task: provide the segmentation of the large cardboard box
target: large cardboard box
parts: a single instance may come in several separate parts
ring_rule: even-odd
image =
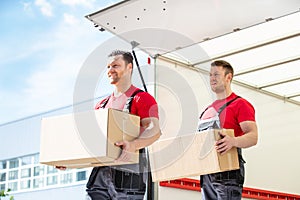
[[[140,120],[139,116],[132,115],[124,112],[112,109],[99,109],[99,110],[76,113],[59,116],[44,118],[42,119],[41,130],[40,155],[40,163],[55,166],[65,166],[69,168],[77,168],[108,165],[116,165],[138,163],[138,151],[134,154],[129,162],[115,162],[115,159],[118,158],[121,152],[121,148],[114,145],[118,141],[126,140],[130,141],[137,137],[138,137],[140,129]]]
[[[157,141],[149,147],[149,154],[152,177],[154,182],[158,181],[169,180],[191,176],[195,176],[231,170],[238,169],[239,167],[237,148],[233,148],[223,155],[217,152],[215,148],[215,142],[220,139],[219,132],[223,132],[232,137],[235,135],[232,129],[213,129],[200,132],[194,134],[186,135],[174,138],[166,139]]]

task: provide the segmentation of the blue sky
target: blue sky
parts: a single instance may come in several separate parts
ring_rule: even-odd
[[[105,40],[113,36],[106,32],[100,32],[96,30],[91,22],[87,20],[84,16],[119,1],[115,0],[107,0],[103,1],[89,0],[12,0],[14,1],[5,0],[0,2],[0,23],[1,27],[0,34],[0,108],[1,112],[0,119],[0,124],[56,108],[72,104],[72,98],[74,83],[78,72],[82,64],[90,53]]]

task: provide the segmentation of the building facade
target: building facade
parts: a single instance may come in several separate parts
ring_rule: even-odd
[[[0,125],[0,139],[1,143],[0,148],[0,190],[11,190],[10,194],[14,196],[16,200],[36,200],[41,199],[46,200],[55,199],[59,200],[72,199],[84,199],[85,193],[85,185],[91,170],[90,168],[84,169],[68,169],[63,171],[55,169],[54,167],[45,165],[39,163],[40,136],[41,122],[41,118],[72,112],[72,106],[66,106],[68,107],[61,108],[7,123]]]

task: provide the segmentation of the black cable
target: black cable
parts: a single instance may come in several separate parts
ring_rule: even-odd
[[[137,66],[141,80],[144,88],[145,92],[148,92],[144,79],[139,65],[136,55],[134,50],[132,50],[132,53],[134,57],[135,62]]]
[[[147,200],[153,200],[154,198],[154,189],[152,181],[152,177],[150,168],[150,164],[149,157],[147,149],[144,150],[147,150],[143,153],[146,153],[148,169],[147,176],[148,174],[147,183]],[[148,92],[143,76],[137,59],[136,55],[134,50],[132,50],[132,53],[134,57],[135,62],[137,66],[142,83],[144,88],[145,92]]]

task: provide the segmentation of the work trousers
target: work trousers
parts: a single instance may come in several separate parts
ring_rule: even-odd
[[[144,192],[137,192],[122,190],[124,191],[116,191],[112,196],[108,190],[100,189],[96,189],[92,191],[89,191],[87,195],[86,200],[143,200],[144,198]]]
[[[139,174],[131,173],[125,171],[121,171],[108,167],[101,167],[97,168],[94,168],[91,175],[87,185],[87,199],[94,200],[143,200],[145,192],[146,187],[143,181],[143,174]]]
[[[204,200],[240,200],[242,196],[242,192],[244,180],[244,165],[245,161],[242,158],[240,153],[239,157],[240,169],[223,172],[215,173],[213,174],[203,175],[200,177],[202,198]]]

